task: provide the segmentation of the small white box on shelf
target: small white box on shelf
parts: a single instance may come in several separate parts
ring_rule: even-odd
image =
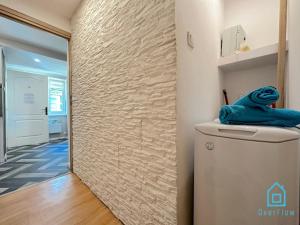
[[[240,44],[246,40],[246,34],[242,26],[241,25],[238,25],[231,27],[224,30],[222,34],[221,41],[221,56],[226,56],[233,55],[235,52],[236,51],[240,49]]]

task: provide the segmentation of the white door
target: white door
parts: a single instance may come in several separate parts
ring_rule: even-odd
[[[5,141],[4,134],[5,136],[4,127],[4,116],[3,109],[4,101],[4,97],[3,92],[4,94],[3,87],[3,83],[2,83],[4,75],[5,69],[4,60],[4,56],[2,47],[0,45],[0,163],[6,162],[5,161],[5,156],[6,152],[5,145],[4,139]]]
[[[47,142],[49,141],[48,122],[48,82],[48,77],[33,74],[8,70],[7,75],[7,115],[7,141],[8,147],[13,147],[25,145],[33,145]]]

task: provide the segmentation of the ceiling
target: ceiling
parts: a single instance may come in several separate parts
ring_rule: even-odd
[[[28,72],[37,73],[43,75],[62,76],[66,77],[67,75],[68,68],[67,67],[67,62],[65,61],[47,57],[42,55],[26,51],[14,49],[12,48],[5,48],[4,50],[6,66],[8,68],[12,68],[16,70],[26,71]]]
[[[11,42],[15,42],[39,48],[53,52],[57,52],[58,54],[62,54],[67,55],[67,42],[65,39],[52,34],[20,23],[7,19],[3,17],[0,17],[0,39],[2,39],[7,40]]]
[[[5,51],[5,58],[7,67],[16,69],[30,72],[34,72],[45,75],[66,76],[67,72],[67,63],[68,41],[65,39],[47,32],[13,21],[3,17],[0,17],[0,46],[3,46]]]
[[[32,8],[44,10],[46,9],[48,12],[65,18],[70,19],[72,15],[81,1],[82,0],[1,0],[1,4],[9,6],[18,6],[22,8]]]
[[[13,67],[16,69],[39,72],[46,74],[51,74],[59,76],[66,76],[68,67],[67,63],[68,41],[65,39],[52,34],[21,23],[16,22],[0,16],[0,46],[4,46],[7,67]],[[46,13],[45,18],[47,18],[51,15],[58,20],[64,17],[66,21],[69,21],[81,1],[82,0],[52,0],[48,1],[42,0],[0,0],[2,4],[28,13],[33,12],[38,12],[42,15]]]
[[[41,8],[47,9],[53,13],[69,19],[70,19],[80,2],[81,0],[37,0],[26,0],[26,4],[33,4]],[[21,0],[23,1],[25,0]]]

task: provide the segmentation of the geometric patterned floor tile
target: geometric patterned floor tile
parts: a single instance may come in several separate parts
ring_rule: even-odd
[[[20,165],[16,165],[15,168],[8,172],[4,173],[0,176],[0,184],[1,184],[1,180],[4,180],[8,178],[25,170],[28,168],[29,168],[33,165],[31,164],[23,164],[25,165],[18,164]],[[1,188],[1,185],[0,186]]]
[[[29,162],[31,163],[34,162],[44,162],[49,160],[47,159],[40,159],[37,158],[33,159],[21,159],[16,162],[27,162],[25,163]]]
[[[0,172],[3,172],[8,170],[12,168],[10,167],[3,167],[1,168],[0,166]]]
[[[37,182],[29,182],[25,183],[22,187],[26,187],[31,185],[34,184],[39,183]]]
[[[45,178],[54,177],[58,174],[56,173],[22,173],[18,175],[13,178],[42,178],[47,177]]]
[[[34,146],[23,146],[14,148],[9,150],[7,155],[8,159],[6,163],[0,165],[0,195],[25,187],[29,185],[44,181],[51,178],[65,174],[69,172],[68,140],[64,139],[65,140],[59,140],[40,145]]]
[[[7,188],[0,188],[0,194],[6,191],[7,190],[9,189]]]

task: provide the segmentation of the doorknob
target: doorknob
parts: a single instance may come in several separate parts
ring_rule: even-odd
[[[47,105],[44,109],[45,113],[45,115],[48,115],[48,109]]]

